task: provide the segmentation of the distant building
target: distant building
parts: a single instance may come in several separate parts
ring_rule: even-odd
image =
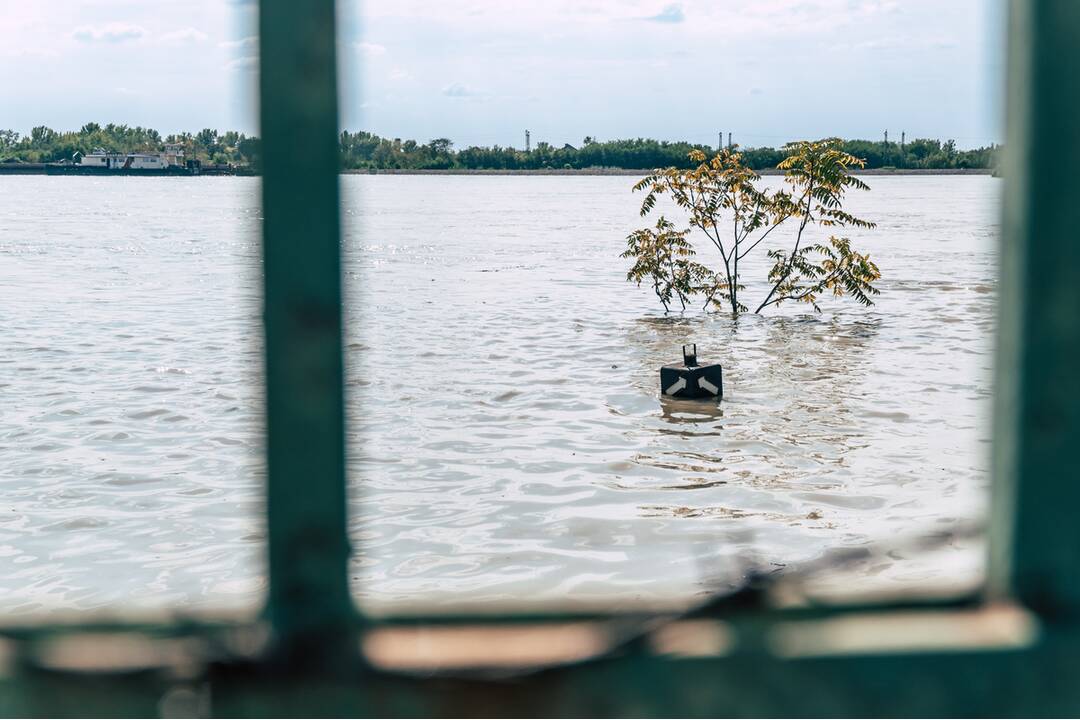
[[[162,154],[156,154],[132,153],[127,155],[123,168],[139,170],[145,169],[158,170],[168,166],[164,164]]]
[[[185,156],[184,145],[177,143],[169,143],[164,146],[163,161],[167,166],[185,166]]]
[[[120,153],[108,152],[103,149],[96,149],[92,152],[79,158],[79,165],[86,167],[92,167],[116,170],[160,170],[175,166],[184,167],[184,151],[182,145],[174,144],[165,145],[165,151],[158,153]]]
[[[111,169],[121,169],[127,156],[119,153],[111,153],[99,148],[87,155],[81,156],[79,164],[83,166],[96,167]]]

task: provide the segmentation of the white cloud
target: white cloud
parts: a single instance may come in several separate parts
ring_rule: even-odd
[[[142,26],[129,23],[117,22],[112,22],[99,25],[86,25],[75,28],[70,35],[78,41],[89,43],[97,42],[118,43],[137,40],[146,36],[147,32]]]
[[[230,61],[226,64],[226,68],[230,70],[242,71],[249,70],[258,70],[259,59],[258,56],[244,56]]]
[[[168,32],[161,35],[158,39],[160,43],[168,45],[178,45],[197,44],[207,41],[209,36],[205,33],[193,27],[187,27]]]
[[[686,19],[681,4],[669,4],[658,13],[644,19],[655,22],[676,24],[681,23]]]
[[[258,38],[255,36],[248,36],[236,40],[220,42],[218,43],[218,47],[225,49],[231,49],[242,50],[253,49],[257,46]]]
[[[442,94],[448,97],[457,98],[474,97],[484,94],[460,82],[454,82],[442,88]]]
[[[354,42],[354,47],[360,51],[360,53],[366,57],[374,57],[381,56],[386,54],[386,50],[385,46],[379,44],[366,42]]]
[[[845,51],[849,50],[858,51],[897,51],[909,53],[915,50],[948,50],[956,48],[956,42],[949,38],[921,34],[914,36],[903,36],[895,35],[856,42],[849,44],[837,44],[830,47],[834,50]]]

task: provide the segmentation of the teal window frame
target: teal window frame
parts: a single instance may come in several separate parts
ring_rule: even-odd
[[[0,646],[0,715],[146,715],[186,698],[208,704],[187,706],[220,715],[988,715],[1080,713],[1080,688],[1073,669],[1080,661],[1080,526],[1073,518],[1080,501],[1080,287],[1074,266],[1080,150],[1065,131],[1080,111],[1080,4],[1072,0],[1012,0],[1009,12],[1008,108],[992,466],[993,480],[987,586],[975,596],[944,602],[932,600],[774,609],[766,603],[734,604],[692,619],[546,613],[506,616],[368,618],[360,614],[349,593],[346,499],[335,0],[261,0],[259,7],[263,230],[269,592],[262,623],[83,621],[45,626],[6,624]],[[564,658],[528,672],[499,670],[509,648],[527,656]],[[587,640],[618,637],[627,624],[645,630],[613,648]]]

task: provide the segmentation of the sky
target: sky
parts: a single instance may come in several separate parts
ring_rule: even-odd
[[[448,136],[457,147],[494,144],[523,147],[526,128],[537,141],[579,144],[586,135],[601,139],[647,137],[714,144],[721,130],[744,146],[776,145],[795,139],[832,136],[899,139],[901,135],[955,140],[963,148],[1002,140],[1003,0],[428,0],[339,0],[339,48],[342,128],[422,141]],[[74,130],[88,122],[151,126],[165,133],[208,127],[258,132],[254,86],[258,65],[254,0],[0,0],[0,127],[26,133],[35,125]]]

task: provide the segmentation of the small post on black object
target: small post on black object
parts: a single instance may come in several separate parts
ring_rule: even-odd
[[[718,364],[699,364],[697,357],[696,344],[686,344],[682,346],[683,356],[683,364],[664,365],[660,370],[661,390],[663,395],[687,399],[721,399],[723,395],[722,366]]]
[[[682,345],[683,352],[684,364],[687,367],[693,367],[697,365],[696,348],[696,344]]]

